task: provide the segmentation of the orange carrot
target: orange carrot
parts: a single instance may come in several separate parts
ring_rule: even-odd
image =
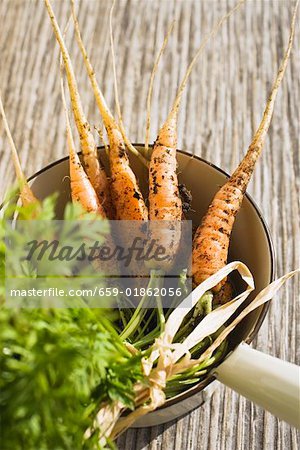
[[[49,0],[45,0],[46,7],[52,24],[53,29],[61,51],[64,62],[66,74],[68,82],[72,107],[75,121],[79,135],[81,148],[83,156],[84,164],[87,174],[98,196],[100,202],[107,216],[111,218],[112,212],[109,184],[105,171],[98,158],[96,142],[90,129],[90,126],[84,114],[73,68],[70,57],[51,5]]]
[[[193,58],[181,83],[171,110],[165,122],[161,128],[154,146],[149,167],[149,214],[150,220],[157,220],[180,221],[182,218],[182,204],[179,193],[178,180],[176,171],[177,167],[176,153],[177,145],[177,125],[178,111],[183,92],[196,61],[210,39],[218,30],[224,22],[243,2],[239,2],[236,6],[222,17],[206,37]],[[180,238],[180,227],[177,227],[177,234],[173,234],[172,243],[172,248],[175,254],[178,249]]]
[[[230,178],[216,194],[208,210],[196,232],[193,242],[193,254],[192,271],[194,284],[197,285],[226,265],[227,261],[230,238],[236,215],[241,206],[244,195],[254,169],[257,160],[262,150],[270,124],[274,108],[275,101],[279,87],[284,75],[287,65],[292,46],[294,35],[295,22],[298,4],[298,0],[293,15],[289,40],[287,48],[269,97],[267,103],[262,120],[255,134],[244,158]],[[218,292],[224,284],[226,280],[225,279],[215,287],[214,291]]]
[[[61,92],[63,105],[65,113],[67,138],[67,142],[69,153],[69,161],[70,183],[72,201],[80,204],[86,212],[92,212],[98,214],[104,218],[106,217],[104,209],[100,203],[97,195],[81,163],[76,151],[71,129],[66,102],[64,90],[63,75],[61,75]]]
[[[181,220],[182,214],[182,206],[179,194],[177,172],[176,174],[177,164],[176,156],[177,140],[177,113],[174,112],[167,120],[159,132],[158,137],[155,143],[149,167],[149,212],[150,220]]]
[[[91,64],[82,40],[73,2],[72,3],[72,10],[77,42],[80,48],[88,75],[94,92],[95,98],[107,132],[110,148],[109,155],[111,174],[111,188],[112,198],[116,213],[116,219],[121,220],[148,220],[148,212],[146,207],[135,176],[130,166],[123,136],[121,131],[107,105],[103,95],[99,87],[94,70]]]
[[[20,189],[20,196],[23,206],[26,206],[34,204],[38,205],[40,203],[35,196],[30,188],[22,170],[20,162],[16,148],[10,130],[4,109],[1,97],[1,91],[0,93],[0,109],[3,119],[4,127],[6,131],[10,146],[11,149],[13,162],[15,169],[16,174]]]

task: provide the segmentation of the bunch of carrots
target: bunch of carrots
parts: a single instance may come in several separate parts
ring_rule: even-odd
[[[71,1],[73,22],[77,41],[107,135],[109,143],[108,150],[110,173],[106,172],[97,151],[97,146],[91,128],[85,115],[68,49],[49,0],[44,0],[54,32],[61,51],[61,61],[68,85],[73,116],[79,137],[83,162],[79,159],[72,134],[64,88],[63,73],[61,75],[61,91],[66,120],[67,142],[69,157],[69,171],[72,200],[79,203],[85,211],[94,213],[103,219],[149,221],[170,221],[179,224],[184,218],[183,203],[180,196],[177,168],[177,140],[178,112],[182,95],[195,62],[210,38],[215,34],[225,21],[243,2],[240,2],[216,24],[195,55],[183,79],[169,114],[160,129],[152,150],[143,155],[132,145],[125,132],[120,112],[117,120],[109,109],[99,85],[91,62],[88,56],[81,36],[73,0]],[[292,47],[298,0],[292,18],[289,41],[265,108],[261,122],[255,133],[243,159],[230,177],[213,198],[194,235],[192,253],[192,270],[193,286],[198,285],[227,264],[230,239],[236,215],[240,210],[245,193],[258,159],[264,146],[273,113],[277,93],[285,72]],[[20,197],[23,205],[34,204],[39,205],[39,201],[32,192],[22,171],[15,146],[9,129],[1,100],[0,106],[11,148],[15,167],[20,186]],[[139,186],[138,181],[130,165],[128,151],[136,154],[149,169],[149,194],[147,207]],[[210,292],[206,294],[205,301],[225,302],[232,299],[231,281],[224,279]],[[141,318],[145,319],[144,324],[149,325],[153,316],[137,309],[121,334],[125,340],[135,335],[137,328],[136,323],[141,323]],[[177,255],[181,240],[181,228],[177,226],[172,236],[172,251]],[[155,334],[148,336],[143,345],[153,342]],[[164,311],[160,310],[160,331],[163,326]],[[153,76],[167,39],[168,35],[154,67]],[[192,326],[192,317],[184,326],[188,329]],[[147,137],[145,146],[148,151]],[[151,85],[149,91],[151,99]]]

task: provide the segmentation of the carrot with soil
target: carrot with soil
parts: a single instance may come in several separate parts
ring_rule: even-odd
[[[61,32],[49,0],[45,0],[46,6],[56,38],[60,47],[64,63],[69,88],[72,107],[74,117],[80,140],[80,144],[83,156],[84,164],[87,174],[96,192],[100,202],[107,216],[111,218],[112,210],[110,195],[109,183],[104,169],[98,158],[96,143],[88,122],[84,113],[71,60]]]
[[[193,256],[192,267],[193,281],[196,286],[225,266],[227,262],[230,238],[236,215],[240,209],[244,195],[254,169],[256,163],[261,153],[270,124],[278,90],[283,78],[288,62],[292,46],[294,36],[295,22],[299,0],[298,0],[294,10],[291,25],[290,35],[288,45],[265,108],[262,120],[255,134],[244,158],[230,178],[216,194],[195,234],[193,242]],[[213,289],[216,292],[220,291],[226,280],[226,278]]]
[[[196,61],[208,42],[216,33],[225,21],[240,7],[243,2],[239,2],[238,4],[221,18],[204,40],[195,55],[189,66],[181,83],[171,110],[165,122],[160,129],[154,145],[149,168],[149,216],[151,220],[182,221],[182,203],[179,191],[177,172],[177,160],[176,156],[177,146],[177,126],[178,112],[183,92]],[[170,246],[176,254],[180,241],[180,227],[176,227],[176,230],[171,239]]]
[[[72,12],[75,29],[76,38],[82,54],[87,72],[92,86],[96,101],[98,107],[109,139],[109,155],[111,174],[111,186],[112,198],[116,213],[116,219],[121,220],[148,220],[148,212],[134,173],[130,166],[124,139],[121,131],[107,105],[103,95],[99,87],[94,70],[89,59],[81,37],[79,26],[74,6],[74,2],[72,2]]]
[[[105,218],[105,213],[103,208],[99,201],[98,197],[83,167],[76,151],[71,129],[65,95],[64,89],[63,74],[61,74],[61,93],[63,105],[65,113],[66,124],[67,142],[69,153],[69,162],[70,184],[72,201],[80,204],[86,212],[90,212],[95,213]]]
[[[224,22],[243,2],[239,2],[236,6],[221,18],[204,40],[190,64],[180,86],[171,111],[166,121],[159,131],[158,137],[155,143],[149,167],[149,216],[151,221],[165,221],[164,226],[155,226],[151,227],[151,239],[155,240],[158,244],[162,243],[164,248],[168,250],[167,259],[163,262],[152,262],[151,282],[156,286],[162,276],[162,272],[168,270],[172,266],[177,254],[181,239],[181,223],[183,212],[182,202],[180,197],[177,174],[177,161],[176,157],[177,145],[177,122],[178,110],[183,92],[193,67],[198,57],[205,47],[209,40],[219,29]],[[147,297],[145,295],[134,315],[122,334],[122,338],[127,338],[133,335],[137,328],[137,324],[141,322],[145,316],[145,310],[141,309],[147,301]],[[164,329],[164,321],[162,307],[160,301],[157,305],[158,315],[157,317],[159,324],[155,331]],[[164,49],[173,26],[172,24],[165,39],[162,47],[156,60],[152,74],[153,79],[161,54]],[[149,95],[151,101],[151,86],[148,96],[148,112],[147,127],[149,126],[150,118],[150,106]]]
[[[29,186],[22,169],[16,147],[10,131],[10,130],[1,98],[1,91],[0,94],[0,109],[3,119],[4,126],[9,142],[11,150],[13,162],[16,174],[20,189],[20,195],[21,201],[23,206],[27,206],[35,204],[35,205],[39,205],[39,200],[35,196]]]

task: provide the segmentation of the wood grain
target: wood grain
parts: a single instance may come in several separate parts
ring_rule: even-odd
[[[248,1],[226,24],[210,44],[195,68],[183,99],[179,120],[179,147],[208,159],[228,171],[232,170],[244,153],[261,116],[266,97],[287,41],[293,2],[287,0],[265,1]],[[28,0],[0,0],[0,51],[1,56],[0,85],[7,114],[26,175],[30,175],[48,163],[66,154],[64,122],[59,86],[58,48],[42,1]],[[144,138],[146,95],[152,64],[170,21],[176,18],[176,26],[155,81],[152,111],[151,138],[155,139],[159,125],[165,117],[189,61],[199,45],[202,38],[220,16],[233,5],[233,1],[165,0],[118,0],[114,15],[114,25],[118,76],[124,120],[132,141],[142,142]],[[249,190],[262,210],[270,227],[277,255],[277,274],[281,275],[299,265],[299,120],[300,90],[299,19],[296,40],[286,75],[279,94],[267,143]],[[181,450],[286,449],[299,449],[299,436],[296,431],[225,387],[220,387],[209,402],[186,417],[168,424],[147,429],[130,430],[118,440],[120,449]],[[295,280],[287,285],[272,303],[266,319],[254,344],[257,349],[292,362],[300,362],[299,281]],[[80,4],[79,19],[90,54],[109,104],[113,106],[113,84],[108,32],[108,16],[111,2],[106,0],[83,0]],[[79,53],[70,30],[67,38],[85,108],[91,124],[99,125],[99,118]],[[15,178],[7,141],[0,122],[0,181],[2,194]],[[54,1],[54,5],[60,24],[64,26],[70,14],[69,1]]]

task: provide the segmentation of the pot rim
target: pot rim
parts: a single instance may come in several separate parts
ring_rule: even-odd
[[[270,230],[264,218],[260,209],[252,197],[246,192],[246,197],[254,208],[257,215],[263,227],[268,243],[269,250],[271,271],[270,276],[270,282],[274,281],[275,277],[275,257],[276,259],[275,251],[271,236]],[[162,410],[167,407],[174,405],[198,393],[216,379],[213,375],[209,375],[206,379],[196,385],[172,398],[167,400],[161,407],[157,408],[157,410]],[[264,320],[269,308],[269,301],[263,305],[262,310],[252,331],[243,342],[250,344],[258,332]],[[177,152],[202,162],[216,170],[228,178],[230,177],[228,173],[219,167],[201,157],[179,149],[177,149]],[[26,180],[29,182],[53,167],[69,159],[68,155],[50,163],[32,175]],[[137,147],[144,147],[144,144],[138,143],[132,144]],[[97,146],[98,150],[104,150],[105,146]],[[149,147],[153,147],[153,145],[149,145]],[[78,152],[79,156],[82,152]]]

